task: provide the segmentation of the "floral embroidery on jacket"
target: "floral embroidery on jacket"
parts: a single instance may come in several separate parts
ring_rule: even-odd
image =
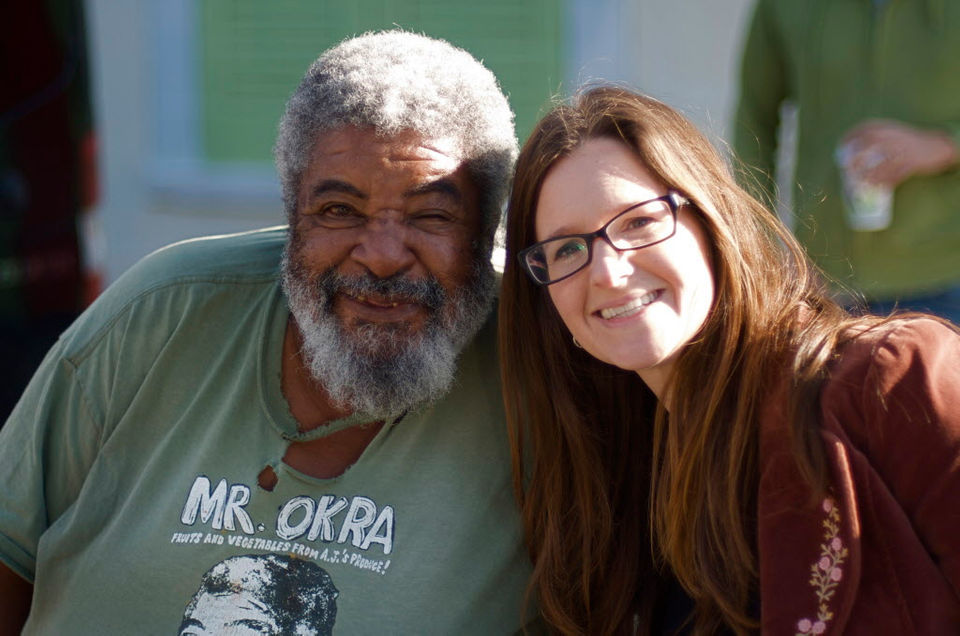
[[[828,497],[822,501],[822,507],[827,516],[822,523],[825,530],[820,557],[811,567],[811,578],[809,582],[814,589],[818,600],[818,610],[815,618],[804,618],[797,622],[797,636],[812,634],[821,634],[825,632],[827,624],[833,617],[829,604],[844,573],[841,567],[848,555],[848,550],[839,535],[841,521],[839,508],[834,500]]]

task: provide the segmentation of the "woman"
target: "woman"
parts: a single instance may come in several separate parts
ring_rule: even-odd
[[[513,446],[517,489],[535,569],[530,589],[551,629],[565,633],[799,633],[956,633],[960,620],[960,407],[960,337],[949,324],[916,315],[893,319],[850,316],[833,302],[787,229],[737,186],[721,157],[688,121],[660,102],[617,88],[597,88],[550,112],[536,127],[519,158],[508,218],[507,257],[500,308],[502,372]]]

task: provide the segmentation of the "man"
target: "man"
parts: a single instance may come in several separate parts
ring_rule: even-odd
[[[931,0],[812,0],[805,2],[758,0],[743,53],[739,109],[736,116],[735,149],[770,198],[772,194],[780,104],[788,99],[799,107],[794,202],[797,213],[795,232],[811,256],[831,277],[865,296],[875,311],[888,311],[896,301],[902,308],[928,310],[960,322],[960,15],[955,4]],[[867,226],[846,214],[839,164],[847,164],[847,170],[870,184],[893,191],[893,207],[889,227]]]
[[[327,574],[336,593],[334,630],[339,633],[505,633],[522,627],[521,598],[529,572],[512,499],[491,325],[484,326],[494,288],[489,256],[516,149],[512,114],[491,73],[465,52],[424,36],[389,31],[348,40],[324,54],[309,70],[287,105],[275,150],[289,227],[188,242],[157,252],[122,277],[63,335],[32,382],[0,437],[0,617],[27,610],[26,633],[174,633],[199,601],[193,598],[204,571],[235,556],[270,554],[309,561]]]

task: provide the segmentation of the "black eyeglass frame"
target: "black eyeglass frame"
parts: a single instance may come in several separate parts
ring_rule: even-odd
[[[605,242],[619,252],[632,251],[652,246],[663,242],[674,236],[676,232],[678,211],[681,206],[688,204],[690,201],[674,190],[670,190],[666,195],[634,204],[618,213],[600,228],[594,232],[556,236],[546,240],[535,243],[517,253],[517,257],[522,269],[537,286],[548,286],[566,279],[586,268],[592,262],[593,250],[593,244],[597,238],[603,238]],[[635,247],[620,248],[614,245],[607,233],[607,229],[618,219],[625,214],[639,207],[653,203],[658,201],[663,201],[667,203],[673,218],[673,228],[669,235],[655,241]],[[570,238],[583,238],[587,247],[587,257],[584,263],[575,270],[556,279],[545,282],[541,281],[533,272],[533,267],[526,259],[528,254],[547,243]]]

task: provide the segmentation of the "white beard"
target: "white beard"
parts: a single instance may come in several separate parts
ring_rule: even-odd
[[[299,260],[296,238],[292,237],[285,249],[282,266],[282,286],[302,338],[302,358],[311,375],[335,405],[377,419],[393,418],[418,405],[439,399],[449,390],[455,375],[457,356],[483,324],[492,306],[494,278],[487,260],[477,257],[471,279],[449,297],[435,278],[413,282],[400,276],[377,280],[371,275],[352,277],[341,276],[333,268],[312,276]],[[355,295],[372,292],[416,302],[427,308],[430,314],[419,331],[404,323],[363,323],[350,326],[344,325],[332,310],[333,298],[345,288]]]

